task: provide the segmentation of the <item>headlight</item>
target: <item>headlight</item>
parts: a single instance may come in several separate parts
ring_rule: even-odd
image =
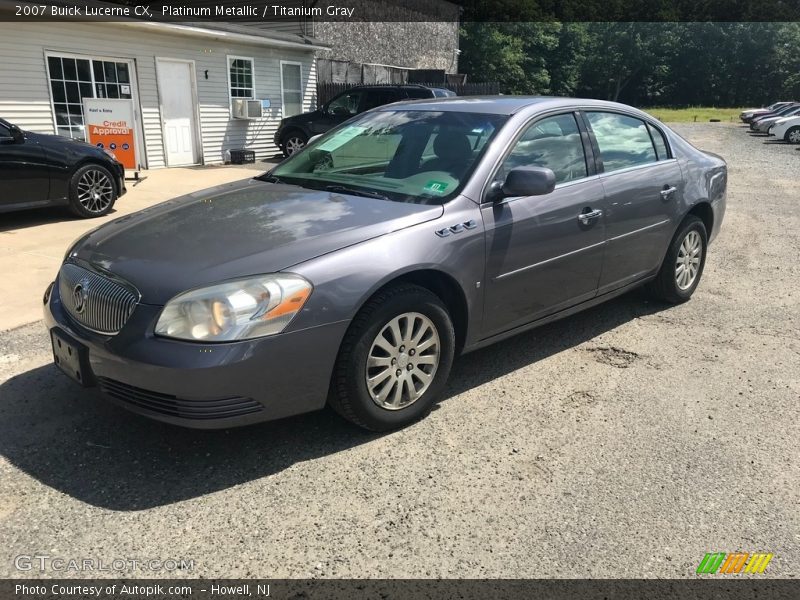
[[[113,152],[106,148],[103,148],[103,151],[110,157],[114,160],[116,160],[116,156]]]
[[[312,285],[297,274],[273,274],[232,281],[179,294],[167,303],[160,315],[155,330],[156,335],[185,340],[207,342],[223,342],[261,337],[281,333],[302,308],[312,291]]]

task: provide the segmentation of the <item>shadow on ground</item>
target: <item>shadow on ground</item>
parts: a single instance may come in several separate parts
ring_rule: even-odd
[[[280,472],[295,463],[328,455],[371,441],[380,436],[352,427],[329,410],[275,422],[223,431],[196,431],[153,422],[110,405],[94,392],[87,392],[68,381],[54,366],[48,365],[20,374],[0,385],[0,453],[23,472],[58,491],[95,506],[122,511],[141,510],[197,497]],[[457,359],[444,400],[587,341],[626,322],[667,307],[646,300],[641,292],[633,292],[577,315]]]
[[[49,207],[26,210],[23,210],[2,214],[2,222],[0,222],[0,233],[9,232],[11,233],[31,227],[60,222],[82,220],[72,214],[66,206],[53,206]],[[112,209],[109,214],[113,216],[116,211]]]

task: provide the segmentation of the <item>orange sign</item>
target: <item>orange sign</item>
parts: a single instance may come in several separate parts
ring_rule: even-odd
[[[136,158],[136,146],[132,100],[121,99],[85,98],[84,103],[84,113],[89,143],[108,150],[114,154],[127,170],[135,170],[139,167]]]

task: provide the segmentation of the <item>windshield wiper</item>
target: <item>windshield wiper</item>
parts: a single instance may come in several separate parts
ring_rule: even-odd
[[[254,179],[261,181],[280,184],[281,183],[287,183],[282,180],[276,176],[266,173],[261,175],[254,177]]]
[[[386,196],[377,192],[355,189],[340,185],[330,185],[325,187],[325,191],[348,194],[352,195],[372,198],[384,200],[391,200]]]

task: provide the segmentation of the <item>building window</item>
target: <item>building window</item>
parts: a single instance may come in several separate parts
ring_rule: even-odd
[[[48,55],[47,59],[49,80],[51,91],[57,134],[85,141],[86,137],[83,110],[83,98],[113,98],[132,99],[129,63],[123,62],[65,56]]]
[[[254,80],[254,62],[252,58],[228,56],[229,76],[229,92],[231,98],[246,98],[255,99]]]
[[[281,61],[282,104],[282,119],[302,112],[302,104],[303,98],[301,68],[301,63]]]

